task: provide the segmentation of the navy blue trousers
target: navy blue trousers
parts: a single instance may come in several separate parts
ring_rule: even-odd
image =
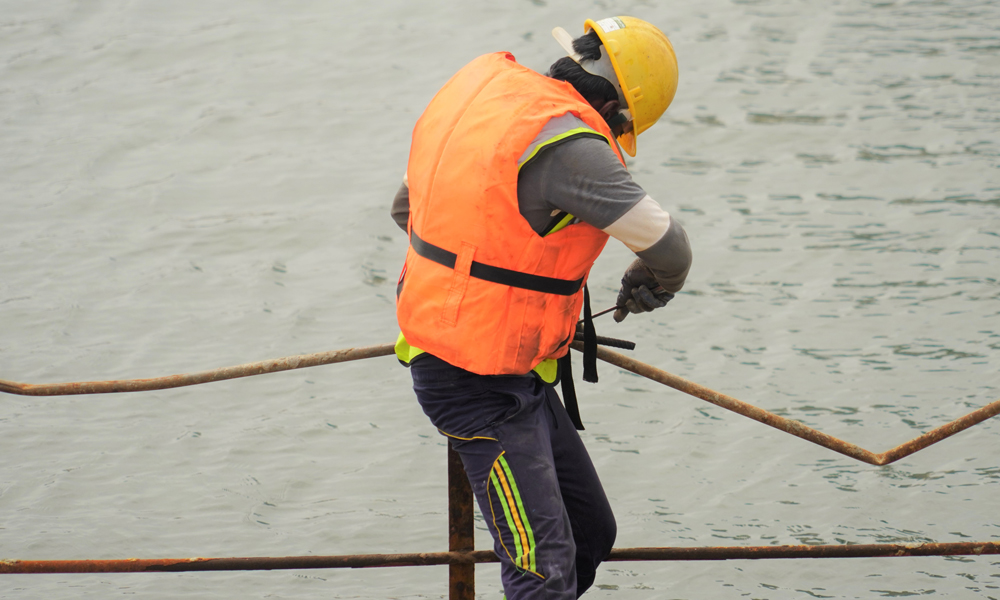
[[[535,376],[482,376],[460,369],[432,356],[424,356],[411,364],[414,389],[425,414],[459,453],[482,513],[494,539],[494,550],[500,559],[503,585],[507,600],[576,599],[593,584],[598,564],[608,556],[616,536],[616,523],[608,500],[586,449],[552,386],[544,386]]]

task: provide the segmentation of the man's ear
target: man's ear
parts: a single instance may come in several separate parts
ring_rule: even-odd
[[[592,104],[604,120],[608,121],[618,113],[620,109],[620,104],[618,100],[606,101],[602,106],[598,107],[595,102]]]

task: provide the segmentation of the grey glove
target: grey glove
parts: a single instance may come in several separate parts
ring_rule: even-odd
[[[622,287],[619,293],[616,304],[618,308],[614,314],[614,321],[621,322],[630,313],[637,313],[648,312],[666,305],[668,301],[674,297],[673,293],[667,291],[658,283],[653,274],[641,259],[636,259],[627,269],[622,279]]]

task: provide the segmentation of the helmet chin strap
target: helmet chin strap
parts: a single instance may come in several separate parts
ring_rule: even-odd
[[[606,121],[608,125],[612,130],[619,125],[623,125],[629,121],[628,115],[626,117],[627,110],[625,111],[621,111]]]

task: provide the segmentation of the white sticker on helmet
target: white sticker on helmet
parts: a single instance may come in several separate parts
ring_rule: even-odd
[[[606,33],[625,28],[625,24],[617,17],[612,17],[596,21],[596,24]]]

